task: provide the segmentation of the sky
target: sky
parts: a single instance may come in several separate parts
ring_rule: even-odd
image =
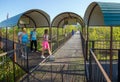
[[[51,20],[56,16],[61,13],[66,12],[73,12],[79,15],[83,18],[86,10],[87,8],[90,4],[91,3],[95,1],[96,2],[116,2],[120,3],[120,0],[0,0],[0,22],[6,19],[7,14],[9,14],[9,18],[18,14],[26,11],[32,9],[39,9],[44,11],[50,15],[51,19]]]

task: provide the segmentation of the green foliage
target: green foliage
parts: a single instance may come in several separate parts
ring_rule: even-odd
[[[89,28],[89,39],[92,40],[110,40],[110,27],[92,27],[94,28]],[[113,40],[120,40],[120,27],[113,27]]]
[[[113,39],[116,40],[120,40],[120,27],[114,27],[113,30]]]
[[[92,27],[90,28],[89,29],[89,40],[93,40],[94,42],[94,48],[99,49],[110,49],[110,32],[111,34],[110,30],[111,32],[110,27]],[[112,33],[113,37],[113,43],[112,47],[115,49],[119,49],[120,48],[119,45],[119,41],[118,42],[114,42],[114,40],[119,40],[120,40],[120,27],[113,27],[113,35]],[[97,58],[100,60],[109,60],[110,56],[110,53],[105,54],[107,53],[106,52],[102,52],[100,53],[101,52],[97,53]],[[113,53],[113,59],[117,59],[118,58],[117,53]],[[92,48],[92,42],[89,42],[89,47],[88,45],[89,49]],[[94,41],[94,40],[98,40],[99,41]]]
[[[77,27],[74,25],[66,25],[66,27],[65,28],[67,33],[70,33],[72,30],[77,31]]]
[[[79,25],[75,26],[78,28],[76,29],[82,31],[82,27]]]
[[[110,27],[98,27],[100,28],[95,27],[93,28],[89,28],[89,40],[101,40],[101,43],[100,41],[94,44],[94,48],[100,48],[105,49],[110,48],[110,40],[109,42],[110,38]],[[113,27],[113,35],[112,33],[113,37],[113,40],[120,40],[120,27]],[[115,48],[119,48],[117,43],[115,42],[113,42],[113,47]],[[89,45],[90,49],[92,45],[91,46],[91,42]],[[107,40],[109,41],[106,41]]]
[[[13,62],[8,57],[4,57],[4,60],[2,64],[0,64],[0,82],[14,82],[14,72],[15,72],[15,74],[16,76],[15,77],[16,77],[16,80],[19,79],[24,74],[26,73],[19,66],[15,65],[15,69],[13,68],[14,66],[13,66]],[[16,70],[14,71],[14,70]],[[14,69],[14,70],[13,69]]]

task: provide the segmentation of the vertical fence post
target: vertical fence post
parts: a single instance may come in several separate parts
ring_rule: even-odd
[[[0,27],[0,49],[4,48],[2,46],[2,29]]]
[[[29,82],[29,65],[28,54],[28,50],[29,52],[28,47],[29,46],[25,45],[25,56],[27,56],[27,74],[28,72],[27,78],[27,82]]]
[[[92,82],[92,55],[90,51],[89,62],[89,82]]]
[[[14,82],[16,82],[16,77],[15,79],[16,74],[15,69],[16,71],[15,66],[15,61],[13,61],[13,78]],[[14,51],[15,53],[15,50]],[[13,58],[13,60],[14,60],[14,59]]]
[[[15,52],[16,48],[15,37],[16,32],[15,34],[15,27],[13,27],[13,45],[14,53],[13,58],[14,56],[14,62],[16,62],[16,50]]]
[[[16,56],[16,50],[15,37],[15,27],[13,27],[13,50],[14,48],[13,55],[13,70],[14,74],[13,72],[14,78],[14,82],[16,82],[16,80],[15,76],[16,76],[15,68]]]
[[[94,41],[92,41],[92,49],[94,49]]]
[[[60,68],[62,68],[61,71],[61,82],[64,82],[63,77],[64,77],[63,73],[63,69],[61,64],[60,63]]]
[[[59,28],[57,26],[57,49],[59,46]]]
[[[52,71],[53,73],[52,68],[52,62],[50,62],[51,64],[50,68],[51,66],[51,82],[53,82],[52,79]]]
[[[7,49],[8,47],[8,27],[6,27],[6,52],[9,50]],[[6,19],[7,18],[8,19],[9,14],[7,13]]]
[[[118,50],[118,82],[120,82],[120,50]]]
[[[111,25],[110,30],[110,78],[112,81],[113,69],[113,63],[112,65],[113,59],[112,60],[113,57],[113,53],[112,55],[113,49],[112,50],[113,44],[113,27]]]
[[[88,60],[88,40],[86,40],[86,49],[85,47],[86,51],[85,49],[86,55],[85,53],[86,57],[86,60]]]
[[[50,48],[52,51],[52,27],[50,25],[49,29],[50,41]]]

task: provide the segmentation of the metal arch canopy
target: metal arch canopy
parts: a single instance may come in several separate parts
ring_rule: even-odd
[[[78,15],[72,12],[64,12],[62,13],[57,15],[53,20],[51,26],[54,27],[63,27],[65,25],[69,24],[74,25],[72,24],[79,23],[83,28],[85,24],[84,23],[82,18]]]
[[[88,7],[85,13],[84,18],[85,24],[89,26],[120,26],[120,3],[115,3],[101,2],[92,2]]]
[[[37,9],[32,9],[30,10],[29,10],[25,12],[19,14],[10,18],[8,18],[8,19],[1,22],[0,23],[0,27],[12,27],[18,25],[20,27],[49,27],[50,25],[50,16],[45,12],[41,10]]]

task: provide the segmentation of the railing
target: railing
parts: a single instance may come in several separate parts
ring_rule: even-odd
[[[55,51],[63,44],[72,36],[70,32],[69,34],[66,35],[68,36],[65,36],[61,35],[61,39],[60,37],[58,41],[57,42],[57,38],[54,37],[52,40],[52,51],[54,52]]]
[[[80,32],[81,39],[82,43],[81,41],[82,45],[82,47],[84,58],[87,59],[86,52],[86,40],[82,33]]]
[[[80,32],[80,35],[81,35],[81,41],[82,41],[82,49],[83,49],[83,53],[86,60],[88,59],[89,55],[88,54],[89,54],[89,51],[91,47],[92,49],[110,49],[110,40],[89,40],[88,43],[87,42],[86,38],[84,37],[84,35]],[[120,40],[114,40],[112,41],[112,49],[120,49]],[[88,45],[87,44],[88,44]],[[88,47],[88,48],[87,48]]]
[[[52,40],[49,42],[52,47],[52,52],[56,51],[60,46],[63,45],[72,35],[71,33],[68,33],[66,37],[65,35],[59,35],[59,37],[58,37],[59,39],[57,40],[57,35],[52,36]],[[38,43],[37,44],[38,44],[38,47],[41,48],[42,39],[43,39],[43,37],[38,37],[38,41],[37,41]],[[12,44],[14,43],[11,40]],[[5,48],[4,50],[6,50]],[[14,49],[12,48],[12,49]],[[4,41],[5,42],[5,41]],[[18,44],[19,45],[19,44]],[[6,47],[5,47],[6,48]]]
[[[20,47],[19,49],[13,50],[0,54],[0,82],[15,82],[19,80],[24,74],[28,72],[28,59],[29,58],[25,59],[22,57],[21,56],[21,51],[20,53],[21,49]],[[25,47],[22,47],[23,51]]]
[[[12,50],[13,48],[13,44],[17,45],[16,46],[16,48],[17,49],[13,50],[0,54],[0,82],[10,82],[23,81],[21,80],[26,81],[27,78],[27,82],[29,82],[30,79],[29,80],[29,76],[31,78],[35,78],[34,77],[29,71],[30,71],[29,69],[28,54],[28,49],[26,45],[19,44],[15,42],[14,43],[12,42],[13,43],[9,45],[12,45]],[[54,47],[54,51],[56,49],[66,42],[71,36],[71,33],[69,34],[65,37],[61,39],[55,44],[57,44],[57,46],[55,49]],[[68,75],[69,77],[70,72],[74,72],[75,71],[70,71],[71,70],[67,71],[59,71],[60,76],[61,74],[64,75]],[[73,76],[75,74],[80,75],[77,73],[72,73],[71,75]],[[82,75],[83,79],[85,80],[84,74],[79,74]],[[61,80],[63,81],[64,80],[63,77],[63,75]],[[58,43],[60,45],[58,46]],[[50,69],[53,70],[53,69],[54,68]],[[53,72],[52,73],[53,75]]]
[[[10,39],[2,38],[0,36],[0,41],[1,41],[0,45],[1,49],[5,52],[13,50],[13,41],[9,40]],[[1,43],[2,43],[2,44],[1,45]]]
[[[92,49],[96,57],[99,61],[104,69],[108,75],[109,76],[110,76],[110,72],[112,72],[112,76],[111,81],[114,82],[120,82],[116,80],[120,79],[119,78],[118,74],[119,75],[119,73],[118,73],[119,71],[118,66],[120,65],[119,62],[120,58],[119,60],[119,53],[120,55],[119,51],[120,51],[119,49],[112,49],[112,66],[111,64],[112,68],[111,70],[110,65],[110,49]]]
[[[118,40],[113,40],[112,43],[112,50],[111,52],[110,45],[110,40],[89,40],[88,42],[88,46],[87,44],[86,46],[87,42],[82,34],[81,35],[82,45],[84,57],[85,57],[85,68],[87,79],[89,78],[89,73],[88,73],[89,71],[88,66],[89,64],[88,59],[90,56],[90,52],[88,52],[89,49],[90,51],[91,47],[97,59],[101,64],[108,76],[110,76],[110,72],[112,72],[112,77],[111,81],[114,82],[119,82],[120,80],[119,78],[120,74],[119,75],[120,71],[119,70],[120,66],[119,61],[120,63],[120,56],[119,58],[120,48],[120,41]],[[112,68],[110,68],[110,54],[112,54]],[[88,47],[88,50],[86,50],[86,47]]]
[[[19,65],[24,71],[29,72],[29,68],[28,55],[29,47],[28,49],[27,45],[19,44],[15,46],[18,46],[15,48],[17,48],[15,52],[13,53],[16,53],[16,59],[15,63]]]
[[[84,35],[80,32],[81,39],[82,47],[82,48],[84,59],[85,72],[86,79],[88,82],[89,78],[88,72],[89,72],[88,68],[87,64],[88,66],[88,60],[86,50],[86,40]]]
[[[101,49],[110,49],[110,40],[89,40],[89,50],[90,48]],[[120,40],[113,40],[112,43],[112,49],[120,49]]]
[[[112,49],[110,49],[110,41],[108,40],[103,40],[105,41],[99,40],[95,40],[93,41],[89,41],[89,49],[92,48],[94,52],[95,53],[97,58],[99,61],[99,62],[103,62],[106,64],[102,64],[102,65],[104,69],[111,78],[111,81],[114,82],[118,82],[120,81],[116,81],[119,79],[118,74],[119,76],[118,71],[119,71],[118,66],[118,62],[119,58],[118,60],[118,54],[120,47],[120,41],[118,40],[114,40],[112,43]]]
[[[110,78],[109,77],[103,67],[100,63],[92,50],[90,49],[89,63],[89,82],[111,82]],[[104,64],[104,62],[100,62],[103,64]]]

